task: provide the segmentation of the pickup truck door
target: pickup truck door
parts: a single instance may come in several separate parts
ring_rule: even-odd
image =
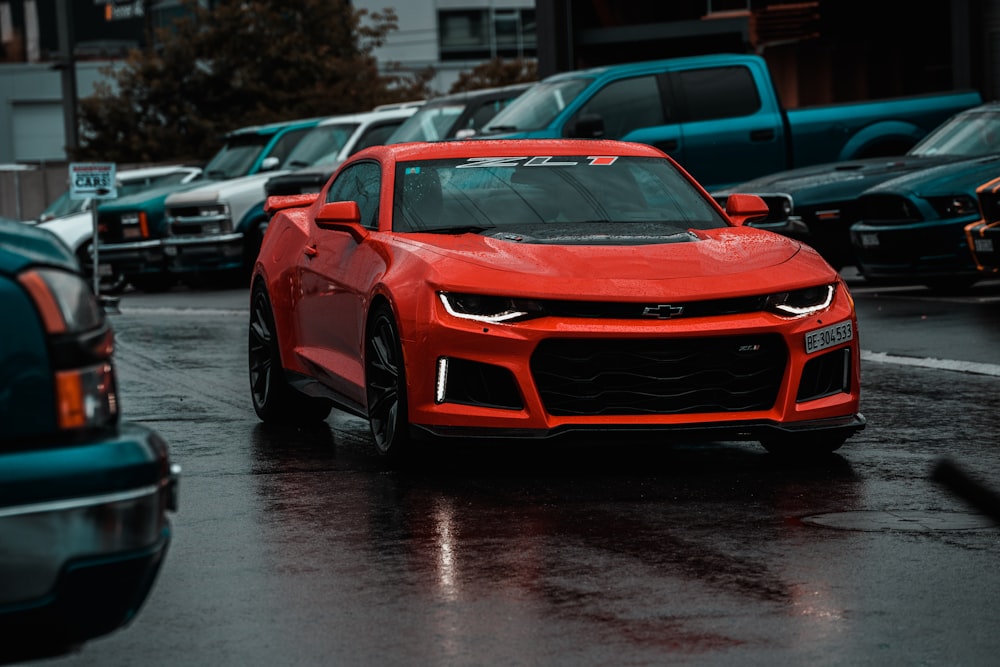
[[[770,88],[764,90],[749,68],[741,65],[726,66],[669,72],[669,86],[665,86],[671,98],[669,103],[680,123],[679,127],[684,149],[681,163],[707,190],[743,182],[758,176],[787,169],[786,134],[784,120],[775,96],[769,94]]]
[[[665,152],[680,163],[684,162],[684,149],[680,128],[671,117],[672,111],[666,104],[668,97],[664,88],[668,83],[664,73],[642,75],[619,79],[609,82],[594,94],[579,110],[569,124],[571,128],[587,118],[600,118],[603,125],[603,139],[623,139],[651,145]],[[577,136],[571,131],[569,136]]]

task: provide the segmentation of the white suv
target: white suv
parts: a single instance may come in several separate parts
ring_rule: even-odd
[[[263,210],[266,181],[276,176],[307,167],[337,165],[362,148],[382,144],[403,121],[414,113],[421,102],[387,105],[368,112],[330,117],[305,134],[288,155],[280,171],[270,171],[226,181],[211,182],[202,187],[170,194],[165,202],[169,235],[163,240],[169,272],[197,280],[203,274],[227,274],[239,279],[247,275],[257,256],[268,220]]]

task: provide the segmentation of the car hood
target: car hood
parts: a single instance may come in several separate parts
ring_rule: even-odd
[[[192,189],[187,189],[170,194],[166,201],[167,205],[180,205],[198,203],[226,201],[234,196],[245,192],[257,190],[263,192],[264,185],[271,177],[278,176],[288,173],[287,171],[267,171],[232,179],[208,182]]]
[[[411,252],[422,255],[435,275],[431,280],[448,289],[481,289],[505,284],[525,296],[578,298],[585,297],[621,297],[628,294],[669,291],[672,296],[702,299],[756,293],[764,289],[792,289],[825,280],[836,281],[837,273],[814,251],[787,237],[746,226],[693,232],[688,241],[633,245],[564,245],[549,243],[527,243],[515,240],[512,235],[464,235],[414,234],[397,240]]]
[[[791,195],[796,206],[851,200],[868,188],[899,176],[935,167],[939,165],[970,161],[970,159],[956,156],[937,155],[933,156],[904,156],[847,161],[818,165],[780,172],[748,181],[735,186],[713,192],[713,196],[720,197],[735,192],[763,194],[782,193]]]
[[[976,188],[991,179],[996,177],[1000,168],[1000,155],[941,165],[891,179],[867,190],[864,194],[910,194],[918,196],[927,196],[961,194],[967,194],[974,197]]]
[[[152,207],[157,208],[162,205],[166,198],[174,193],[193,189],[204,185],[207,181],[199,179],[185,184],[174,184],[151,188],[142,191],[129,196],[112,199],[102,200],[99,204],[100,212],[127,210],[142,210]]]

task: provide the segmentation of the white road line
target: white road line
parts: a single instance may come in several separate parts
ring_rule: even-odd
[[[862,350],[861,357],[863,361],[879,362],[936,369],[962,372],[1000,377],[1000,365],[994,364],[943,359],[900,356],[887,353]]]

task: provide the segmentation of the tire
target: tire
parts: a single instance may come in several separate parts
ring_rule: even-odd
[[[409,432],[405,371],[399,335],[392,311],[386,304],[380,304],[372,311],[367,328],[365,347],[365,375],[370,429],[379,454],[398,462],[410,456],[413,447]]]
[[[280,357],[279,345],[270,302],[266,290],[261,283],[257,283],[252,291],[248,338],[248,364],[251,398],[255,412],[263,422],[285,424],[315,423],[323,420],[329,415],[332,405],[329,401],[304,395],[291,387],[286,380]]]
[[[810,433],[774,435],[761,439],[760,444],[771,454],[779,458],[801,460],[805,459],[818,458],[828,455],[839,449],[846,442],[848,435],[839,432],[825,433],[814,433]]]

